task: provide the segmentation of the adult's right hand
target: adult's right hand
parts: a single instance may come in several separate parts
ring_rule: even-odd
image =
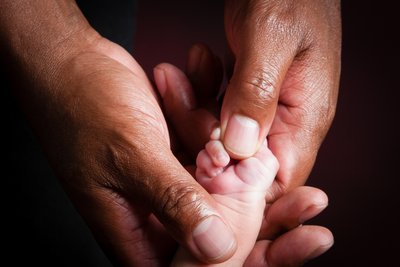
[[[194,45],[189,54],[188,67],[189,77],[173,65],[164,63],[157,66],[154,71],[156,84],[162,89],[163,103],[166,115],[169,120],[171,128],[179,137],[180,144],[174,152],[178,155],[197,155],[209,139],[211,130],[204,126],[215,126],[218,122],[216,118],[217,101],[215,96],[219,90],[219,84],[221,76],[220,65],[217,59],[208,48],[202,45]],[[328,205],[327,195],[317,188],[301,186],[286,193],[271,204],[266,206],[263,223],[257,241],[244,266],[259,267],[284,266],[302,266],[304,262],[320,255],[330,248],[333,244],[333,237],[331,232],[324,227],[313,225],[305,225],[299,228],[303,223],[317,215]],[[189,73],[192,65],[198,65],[198,73]]]
[[[170,148],[168,129],[150,82],[137,62],[122,48],[100,37],[88,24],[73,1],[53,1],[47,0],[30,2],[6,1],[0,3],[0,36],[6,43],[9,59],[18,70],[18,75],[24,83],[15,91],[44,149],[53,168],[76,207],[88,224],[97,239],[111,258],[126,266],[157,266],[168,263],[176,247],[173,237],[201,260],[211,262],[223,261],[233,253],[236,247],[234,236],[218,214],[213,200],[203,188],[199,186],[172,153]]]
[[[271,202],[282,194],[305,183],[313,167],[317,154],[334,117],[339,86],[341,45],[340,0],[303,0],[299,1],[285,0],[225,0],[225,29],[227,40],[233,56],[232,74],[225,94],[221,112],[221,135],[226,149],[231,157],[239,159],[249,157],[255,153],[267,136],[270,149],[280,162],[280,168],[276,179],[266,199]]]

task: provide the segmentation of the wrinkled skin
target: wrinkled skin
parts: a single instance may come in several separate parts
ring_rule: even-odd
[[[333,244],[332,234],[325,228],[317,226],[309,226],[297,227],[303,222],[313,217],[323,210],[327,204],[327,197],[323,192],[315,188],[302,186],[297,188],[281,197],[264,211],[263,226],[259,234],[259,238],[244,266],[299,266],[305,261],[323,253]],[[155,80],[162,95],[164,107],[169,120],[175,127],[175,133],[179,136],[180,144],[175,146],[175,153],[186,160],[190,160],[190,153],[196,152],[198,147],[208,141],[209,134],[202,136],[198,128],[199,121],[214,127],[218,124],[212,114],[217,110],[218,104],[215,96],[218,92],[218,77],[220,64],[217,59],[208,48],[202,45],[195,45],[190,52],[188,66],[193,65],[192,59],[197,58],[195,54],[200,53],[203,64],[195,77],[190,77],[194,82],[194,88],[179,69],[169,64],[160,64],[155,69]],[[238,255],[245,253],[242,246],[232,258],[218,266],[237,266]],[[248,240],[240,239],[245,236],[250,238],[249,232],[243,236],[243,232],[236,232],[238,241],[248,244]],[[256,204],[251,208],[246,208],[246,212],[257,212]],[[213,190],[209,183],[209,177],[202,181],[208,185],[208,190]],[[198,263],[193,262],[186,256],[187,264],[197,266]],[[199,138],[193,138],[189,133],[194,133],[196,129]],[[229,223],[235,223],[234,216],[228,216]],[[267,191],[262,191],[262,195],[266,195]],[[185,254],[180,250],[180,257]],[[199,161],[200,152],[197,159]],[[257,213],[253,213],[255,218]]]
[[[340,1],[334,0],[271,1],[259,0],[245,1],[239,0],[225,0],[225,26],[227,39],[232,52],[231,71],[232,76],[224,100],[221,117],[223,134],[227,144],[226,128],[230,117],[234,114],[246,115],[260,124],[259,145],[267,135],[271,149],[281,165],[274,188],[267,200],[271,201],[283,193],[305,182],[314,164],[317,153],[334,117],[336,106],[339,83],[340,67],[341,36]],[[230,153],[232,157],[240,158],[242,156],[231,149]]]
[[[188,248],[198,259],[210,261],[207,255],[202,255],[194,243],[191,234],[193,230],[204,218],[215,213],[215,203],[206,191],[197,184],[183,165],[190,164],[192,158],[184,155],[197,151],[179,138],[186,127],[174,128],[182,133],[169,136],[168,128],[151,84],[138,63],[122,48],[98,36],[82,17],[72,1],[44,1],[27,3],[4,0],[0,3],[1,34],[8,59],[17,72],[21,84],[16,90],[16,94],[53,168],[73,202],[110,258],[125,266],[156,266],[168,264],[174,253],[176,241]],[[250,266],[298,266],[306,259],[320,255],[332,242],[332,238],[326,229],[311,226],[297,227],[303,221],[316,215],[327,203],[325,195],[318,190],[300,187],[287,193],[269,206],[258,242],[248,260]],[[278,131],[272,126],[269,136],[273,151],[281,162],[281,170],[278,175],[279,193],[271,192],[268,202],[305,179],[316,152],[316,145],[311,154],[312,161],[303,162],[297,144],[292,146],[292,140],[310,140],[300,138],[303,132],[313,132],[315,119],[306,121],[310,127],[305,130],[301,127],[287,127],[296,131]],[[226,93],[222,110],[222,123],[230,112],[226,105],[233,101],[235,94],[246,99],[240,91],[233,93],[232,82]],[[170,148],[170,138],[181,142],[184,149],[179,161]],[[240,62],[233,45],[235,37],[228,28],[227,35],[236,59]],[[280,119],[288,125],[283,108],[281,114],[278,106],[276,122]],[[282,155],[286,152],[293,156],[295,164],[285,162]],[[225,15],[228,21],[238,2],[227,2],[227,8],[232,4],[232,12]],[[329,122],[332,115],[318,113],[324,122]],[[222,261],[232,255],[233,251],[229,251],[216,260]],[[321,110],[311,105],[294,110]],[[208,125],[199,125],[199,131],[208,132]],[[200,78],[196,80],[206,85],[210,80]],[[245,102],[236,99],[239,108],[245,106]],[[329,72],[333,69],[328,64],[322,70]],[[323,134],[319,134],[311,141],[320,140]],[[46,18],[45,24],[34,18]],[[277,211],[291,210],[290,215]],[[258,113],[272,119],[271,114]],[[234,74],[232,81],[240,80]],[[286,95],[281,88],[279,95]],[[303,163],[305,167],[295,171]],[[336,96],[333,91],[327,95]],[[55,16],[45,16],[50,13]]]

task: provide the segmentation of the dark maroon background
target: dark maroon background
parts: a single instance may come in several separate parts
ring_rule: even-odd
[[[398,109],[399,105],[399,67],[398,55],[399,43],[393,39],[399,34],[399,15],[396,9],[385,2],[354,0],[342,1],[343,27],[343,42],[342,73],[336,119],[322,147],[308,184],[322,188],[330,197],[330,206],[317,218],[310,223],[324,225],[331,229],[335,237],[335,246],[322,257],[310,262],[305,266],[334,267],[373,266],[398,266],[400,233],[397,218],[400,212],[399,189],[399,133],[397,125],[400,121]],[[7,109],[4,124],[10,129],[5,131],[5,169],[11,173],[2,175],[5,211],[2,217],[5,222],[3,243],[7,245],[4,261],[11,260],[17,265],[23,263],[58,266],[110,266],[87,229],[60,188],[28,127],[15,107],[11,95],[2,91]],[[198,41],[208,43],[220,56],[224,55],[222,15],[222,1],[168,1],[144,0],[139,3],[137,26],[133,54],[149,74],[156,63],[166,60],[184,68],[186,52],[192,43]],[[106,1],[96,1],[99,10],[106,14],[114,13],[123,15],[102,15],[104,24],[96,24],[96,12],[83,8],[92,24],[97,27],[101,33],[128,48],[132,45],[133,31],[133,20],[124,20],[123,14],[130,13],[130,4],[119,10],[102,6]],[[126,27],[132,27],[131,35],[122,34]],[[0,78],[7,86],[6,77]],[[12,256],[17,251],[19,256]]]

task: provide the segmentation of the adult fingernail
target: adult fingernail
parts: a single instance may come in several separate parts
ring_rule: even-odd
[[[307,257],[307,261],[311,260],[319,256],[324,253],[331,248],[334,244],[334,240],[329,240],[326,242],[327,243],[320,246],[309,254]]]
[[[196,45],[192,47],[190,51],[187,66],[187,70],[189,74],[194,74],[197,72],[202,59],[203,51],[203,49],[198,45]]]
[[[195,244],[201,253],[210,260],[216,260],[231,254],[236,247],[236,242],[232,232],[222,221],[221,219],[215,216],[210,216],[204,220],[197,226],[193,232],[193,239]]]
[[[319,204],[313,205],[304,210],[299,218],[299,223],[302,224],[304,223],[315,216],[323,210],[328,206],[328,203],[323,203]]]
[[[167,89],[167,82],[166,78],[165,71],[159,67],[155,67],[153,71],[154,76],[156,85],[161,96],[163,98]]]
[[[252,156],[256,152],[257,148],[258,140],[260,129],[259,124],[254,120],[250,118],[241,115],[235,114],[229,119],[224,136],[224,145],[227,150],[233,154],[244,158]]]

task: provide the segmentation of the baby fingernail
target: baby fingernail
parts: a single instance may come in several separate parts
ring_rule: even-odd
[[[210,135],[210,139],[213,140],[219,140],[220,138],[221,133],[221,129],[220,127],[216,127],[211,133]]]
[[[212,160],[213,164],[219,167],[224,167],[228,165],[230,161],[230,159],[229,155],[226,151],[221,141],[217,141],[213,140],[206,144],[206,149]]]

